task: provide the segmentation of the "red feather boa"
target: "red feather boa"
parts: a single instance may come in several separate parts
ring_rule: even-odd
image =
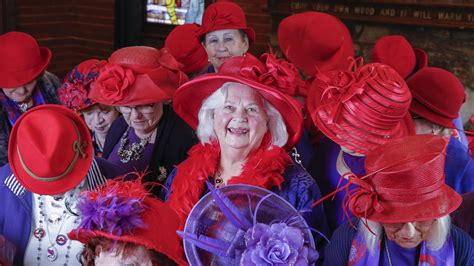
[[[216,173],[220,159],[220,148],[218,144],[197,144],[190,149],[188,159],[177,166],[177,173],[173,181],[171,188],[171,193],[167,203],[178,213],[180,219],[180,228],[183,229],[187,217],[191,209],[197,202],[205,190],[205,181]],[[284,149],[276,146],[272,146],[268,149],[260,149],[249,155],[240,175],[232,177],[226,184],[247,184],[270,189],[277,185],[279,189],[284,179],[282,175],[285,171],[285,167],[292,163],[291,158]]]

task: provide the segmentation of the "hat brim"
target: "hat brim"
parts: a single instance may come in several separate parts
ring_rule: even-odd
[[[428,61],[429,59],[427,53],[423,50],[419,48],[414,48],[414,51],[417,63],[416,66],[415,70],[412,72],[414,73],[419,70],[428,66]]]
[[[0,80],[0,88],[15,88],[26,84],[30,82],[36,78],[44,71],[49,64],[52,56],[51,52],[48,48],[44,47],[39,47],[40,51],[41,61],[36,65],[28,69],[22,70],[17,70],[5,69],[1,70],[2,74]]]
[[[380,204],[384,207],[382,212],[374,212],[366,217],[367,219],[378,222],[385,223],[398,223],[422,221],[436,219],[448,215],[457,209],[460,205],[462,201],[462,197],[447,185],[444,183],[440,189],[439,196],[428,200],[411,202],[384,202],[382,197]],[[354,212],[351,208],[351,212],[354,213]]]
[[[437,124],[443,126],[443,127],[452,129],[456,128],[456,127],[453,120],[457,118],[450,118],[441,116],[434,113],[421,103],[415,98],[414,97],[410,106],[410,111],[415,114],[435,124]]]
[[[14,126],[11,132],[8,149],[8,157],[10,161],[10,166],[13,173],[19,182],[29,191],[37,194],[46,195],[53,195],[62,194],[70,190],[80,184],[85,179],[91,165],[93,154],[93,149],[92,145],[89,145],[83,150],[85,154],[85,158],[79,156],[72,170],[65,176],[57,180],[47,182],[38,180],[30,176],[23,167],[17,151],[18,142],[22,140],[17,139],[18,132],[18,127]],[[53,110],[66,116],[74,122],[78,130],[82,140],[89,144],[92,143],[90,132],[82,118],[65,107],[58,105],[46,104],[48,105],[41,105],[30,110],[27,112],[36,112],[45,109]],[[16,121],[15,125],[20,125],[25,116],[23,115]],[[56,147],[59,149],[63,147]]]
[[[204,100],[221,87],[225,82],[234,82],[246,85],[256,90],[260,95],[277,109],[282,116],[287,128],[288,136],[288,141],[284,147],[288,149],[292,148],[297,142],[301,136],[303,121],[302,111],[298,109],[299,104],[295,104],[293,98],[273,88],[251,80],[235,76],[219,74],[206,74],[188,82],[181,86],[175,93],[173,100],[173,107],[176,113],[195,130],[198,125],[198,114]]]

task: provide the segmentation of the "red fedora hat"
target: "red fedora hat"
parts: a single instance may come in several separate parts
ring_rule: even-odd
[[[59,105],[46,104],[33,108],[21,116],[15,124],[11,132],[8,149],[8,156],[11,169],[18,180],[26,189],[34,193],[45,195],[52,195],[65,193],[79,184],[86,176],[92,161],[93,153],[90,133],[84,121],[73,111]]]
[[[417,71],[427,66],[428,64],[428,57],[426,52],[419,48],[414,49],[410,43],[406,39],[406,38],[400,35],[390,35],[388,36],[384,36],[378,39],[372,51],[371,62],[385,64],[393,68],[405,79]]]
[[[200,38],[206,34],[210,32],[218,30],[231,29],[241,29],[246,33],[250,43],[255,42],[255,31],[251,28],[247,26],[245,15],[241,7],[233,2],[217,2],[210,5],[205,9],[202,20],[202,24],[200,29],[197,34],[197,37]]]
[[[387,223],[398,223],[420,221],[435,219],[445,216],[457,209],[461,203],[461,196],[445,184],[444,168],[446,155],[447,139],[438,136],[428,135],[416,135],[394,140],[379,147],[368,154],[365,163],[368,176],[363,180],[353,177],[348,180],[360,186],[351,194],[349,200],[349,209],[355,216],[365,218],[373,221]]]
[[[196,36],[197,31],[199,30],[200,26],[196,24],[185,24],[177,26],[170,32],[166,38],[164,47],[168,49],[171,54],[183,65],[182,71],[188,74],[199,72],[205,68],[209,63],[207,53],[199,40]]]
[[[380,145],[400,137],[416,133],[408,111],[412,97],[407,85],[397,72],[390,67],[382,64],[372,63],[361,67],[354,72],[334,71],[317,74],[307,97],[307,107],[314,123],[325,135],[340,145],[360,154],[366,154]]]
[[[81,111],[95,104],[95,101],[91,100],[88,95],[90,90],[90,85],[97,77],[101,68],[106,64],[106,61],[102,61],[95,59],[89,59],[78,64],[66,77],[63,83],[57,92],[61,104],[75,111]]]
[[[279,111],[283,118],[286,125],[289,137],[285,147],[290,148],[296,144],[300,137],[302,132],[303,118],[300,105],[295,99],[284,92],[286,88],[276,88],[279,86],[285,86],[284,82],[280,84],[275,80],[271,83],[272,76],[266,75],[269,71],[262,62],[251,54],[247,54],[243,56],[233,57],[223,63],[217,74],[209,74],[203,75],[186,83],[179,88],[176,92],[173,99],[173,108],[178,115],[193,128],[196,129],[198,124],[198,113],[204,100],[222,86],[225,82],[234,82],[246,85],[256,90],[261,96],[275,107]]]
[[[180,70],[182,66],[171,54],[168,50],[164,48],[160,50],[150,47],[144,46],[133,46],[119,49],[112,54],[100,72],[99,76],[91,85],[91,90],[89,94],[89,98],[99,103],[114,106],[130,106],[155,103],[171,100],[176,89],[182,84],[188,80],[188,77]]]
[[[141,177],[133,181],[125,181],[119,178],[115,180],[108,180],[106,184],[97,190],[83,193],[78,201],[77,207],[81,215],[81,223],[77,228],[68,233],[69,238],[87,244],[91,238],[106,238],[115,241],[121,241],[142,246],[165,255],[179,265],[188,265],[184,258],[184,253],[180,239],[176,233],[180,221],[174,210],[160,200],[153,197],[146,189],[142,183]],[[100,218],[107,215],[107,220]],[[123,213],[124,209],[130,210]]]
[[[462,105],[465,102],[466,96],[463,84],[455,75],[448,71],[440,68],[432,67],[426,67],[417,72],[406,81],[413,96],[413,100],[410,107],[410,111],[419,116],[434,123],[447,128],[455,128],[453,120],[457,118]]]
[[[349,57],[354,57],[354,49],[352,39],[349,31],[342,21],[331,15],[319,12],[304,12],[289,16],[282,20],[278,28],[278,40],[281,50],[289,60],[308,75],[313,77],[317,68],[321,71],[340,70],[345,70],[350,64]]]
[[[30,35],[26,33],[13,31],[0,35],[0,88],[13,88],[24,85],[35,79],[37,77],[46,69],[51,59],[51,51],[45,47],[39,47],[37,41]]]

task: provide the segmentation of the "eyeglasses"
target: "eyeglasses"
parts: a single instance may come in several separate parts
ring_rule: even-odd
[[[126,114],[130,114],[132,111],[133,110],[142,114],[150,114],[154,112],[155,110],[155,104],[145,104],[147,105],[129,106],[121,106],[118,108],[121,113]]]
[[[411,222],[418,231],[426,231],[430,229],[432,225],[437,221],[435,220],[426,220],[428,221],[423,221]],[[383,226],[386,230],[394,233],[400,231],[404,226],[404,225],[408,223],[408,222],[404,223],[384,223]]]

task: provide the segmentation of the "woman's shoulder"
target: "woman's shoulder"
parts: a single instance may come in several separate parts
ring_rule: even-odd
[[[286,166],[285,170],[283,174],[285,181],[286,182],[291,184],[291,186],[297,185],[299,187],[309,187],[317,185],[315,181],[312,177],[302,166],[296,163],[293,163],[287,166]]]
[[[340,225],[334,232],[331,238],[330,243],[326,246],[325,251],[325,258],[324,265],[347,265],[348,260],[353,239],[357,232],[357,229],[353,227],[349,221]],[[358,219],[353,218],[351,223],[357,226],[358,224]]]
[[[456,265],[474,265],[474,240],[467,234],[455,225],[452,225],[450,232],[455,252],[455,257]]]

